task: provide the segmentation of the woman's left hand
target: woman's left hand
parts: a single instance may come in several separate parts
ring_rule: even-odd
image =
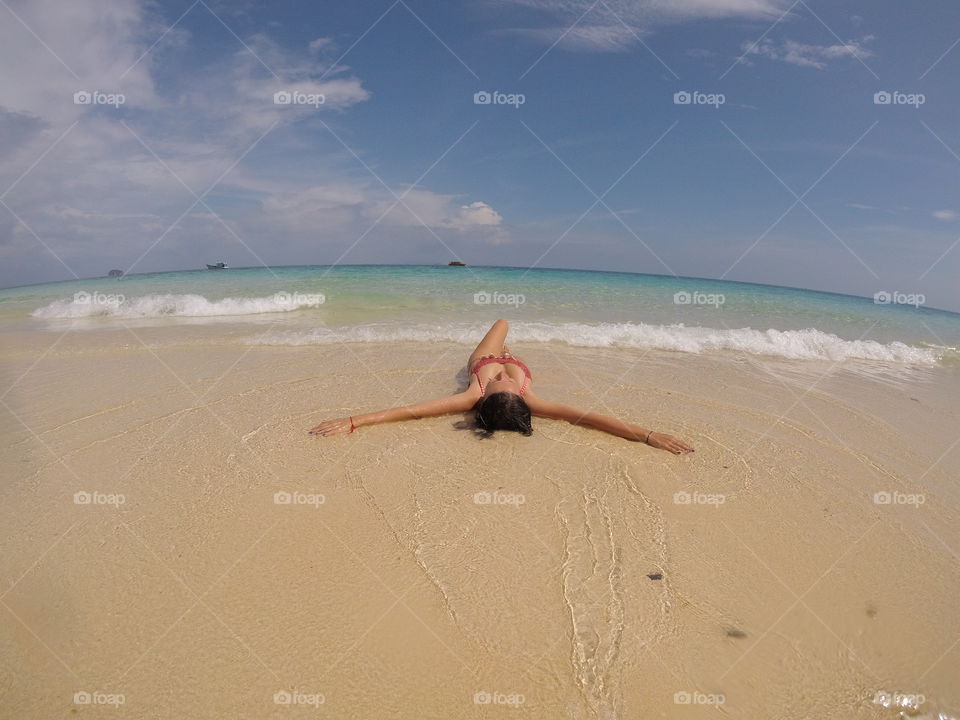
[[[674,437],[666,434],[651,432],[646,443],[653,447],[666,450],[675,454],[683,454],[695,451],[692,447]]]
[[[310,430],[308,434],[323,436],[327,436],[350,433],[355,426],[350,417],[325,421]]]

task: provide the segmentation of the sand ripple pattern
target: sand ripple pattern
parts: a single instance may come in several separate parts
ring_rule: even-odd
[[[624,626],[624,615],[620,555],[621,551],[613,535],[613,524],[604,494],[593,488],[584,488],[579,500],[563,502],[557,509],[557,517],[564,530],[564,554],[561,572],[563,595],[573,629],[571,661],[576,682],[591,710],[599,717],[615,717],[615,701],[611,696],[612,677],[611,671],[617,660]]]
[[[622,677],[629,673],[642,646],[655,643],[666,634],[671,604],[667,584],[648,580],[646,573],[661,569],[666,565],[666,545],[660,508],[637,490],[624,463],[612,462],[592,479],[566,482],[570,490],[556,507],[556,521],[561,531],[563,551],[560,579],[563,598],[571,626],[570,649],[571,672],[590,716],[607,720],[624,716]]]

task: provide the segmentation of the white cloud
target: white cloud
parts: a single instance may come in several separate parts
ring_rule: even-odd
[[[56,0],[32,0],[28,2],[12,2],[0,25],[0,63],[4,69],[0,76],[0,102],[7,110],[27,114],[51,123],[68,123],[85,114],[90,109],[73,103],[73,94],[79,91],[121,92],[142,106],[152,106],[157,100],[147,63],[135,64],[142,52],[138,36],[151,23],[139,4],[125,0],[104,0],[93,6],[81,2],[63,3]],[[14,11],[29,30],[11,16]]]
[[[455,196],[436,193],[417,188],[411,188],[397,194],[403,200],[395,205],[397,199],[388,193],[368,206],[364,211],[368,218],[375,219],[383,215],[381,222],[388,225],[403,226],[422,226],[466,232],[474,230],[497,229],[502,223],[503,217],[486,202],[476,201],[467,205],[458,205]]]
[[[579,17],[592,7],[586,18],[592,18],[594,13],[601,17],[605,12],[609,17],[620,17],[626,22],[662,22],[681,19],[737,17],[777,17],[791,5],[787,0],[606,0],[602,3],[596,3],[592,0],[502,0],[505,2],[565,16]]]
[[[501,225],[503,219],[501,215],[488,204],[480,201],[476,201],[468,205],[461,206],[453,222],[454,227],[465,230],[477,227],[490,226],[497,226]]]
[[[604,0],[603,4],[589,0],[500,0],[504,3],[533,9],[550,16],[554,21],[544,27],[512,28],[504,32],[521,35],[542,43],[576,51],[615,52],[629,50],[657,26],[695,20],[733,18],[766,19],[780,16],[789,6],[788,0]]]
[[[587,25],[579,24],[575,27],[563,26],[540,28],[522,28],[510,29],[504,32],[525,37],[545,45],[554,45],[567,50],[589,52],[622,52],[630,49],[637,43],[637,38],[648,33],[632,29],[620,24],[614,25]]]
[[[960,216],[956,211],[948,209],[941,209],[943,210],[938,210],[932,213],[933,217],[939,220],[947,222],[952,221],[956,219]]]
[[[331,49],[334,45],[334,40],[330,37],[318,37],[309,43],[308,48],[312,54],[324,50]]]
[[[196,42],[186,21],[141,58],[170,22],[150,14],[146,0],[103,0],[62,3],[57,0],[9,0],[10,7],[51,47],[49,51],[10,16],[0,24],[0,182],[0,194],[35,164],[3,199],[27,226],[0,207],[0,285],[55,277],[64,271],[37,240],[34,233],[79,275],[97,274],[112,266],[126,269],[156,242],[137,270],[190,266],[230,248],[236,264],[257,262],[239,243],[237,236],[264,255],[266,245],[275,256],[300,259],[295,250],[356,239],[392,198],[314,119],[330,123],[371,96],[348,66],[331,66],[332,40],[319,37],[298,52],[282,47],[265,34],[245,38],[233,52],[159,81],[167,66],[157,59]],[[484,233],[494,242],[502,236],[500,215],[483,202],[462,206],[462,199],[417,188],[406,199],[430,227],[462,233]],[[74,104],[73,93],[81,89],[125,93],[127,102],[118,109]],[[405,211],[392,213],[382,223],[400,237],[421,238],[427,232]],[[323,105],[275,105],[272,96],[281,89],[324,95]],[[195,197],[216,183],[214,192],[188,212]],[[253,144],[270,129],[263,143]]]
[[[745,41],[740,49],[746,54],[741,61],[748,62],[748,56],[760,56],[798,66],[825,69],[830,61],[841,59],[863,59],[871,57],[875,54],[865,46],[876,38],[868,35],[856,40],[851,40],[841,44],[825,45],[816,45],[801,43],[787,39],[780,42],[766,38],[759,42]]]
[[[741,16],[758,18],[779,16],[789,7],[790,3],[779,0],[651,0],[646,3],[640,3],[646,5],[663,16],[670,16],[688,18],[716,18]]]
[[[295,216],[301,216],[335,208],[356,207],[362,205],[366,199],[366,193],[365,188],[358,186],[330,184],[312,187],[296,193],[279,193],[269,196],[264,202],[264,207],[273,214]]]

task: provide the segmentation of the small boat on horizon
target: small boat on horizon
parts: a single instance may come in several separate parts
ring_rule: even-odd
[[[460,261],[455,260],[448,263],[448,266],[456,266],[460,267],[465,266],[465,263]]]
[[[206,268],[209,270],[218,270],[229,269],[229,266],[222,261],[212,265],[210,264],[206,264]]]

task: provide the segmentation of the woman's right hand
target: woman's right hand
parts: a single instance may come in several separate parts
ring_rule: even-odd
[[[651,432],[647,440],[647,444],[658,449],[663,449],[675,454],[683,454],[695,451],[692,447],[674,437],[666,434]]]
[[[343,418],[325,421],[310,430],[308,434],[323,436],[327,436],[350,433],[356,424],[349,418]]]

